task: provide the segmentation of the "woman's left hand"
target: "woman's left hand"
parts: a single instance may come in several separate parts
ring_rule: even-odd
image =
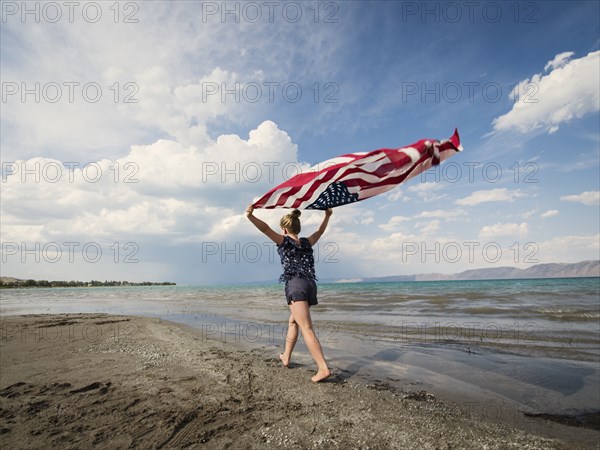
[[[250,204],[247,208],[246,212],[246,216],[249,217],[252,215],[254,208],[252,204]]]

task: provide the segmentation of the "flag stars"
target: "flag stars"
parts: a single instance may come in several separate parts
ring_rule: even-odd
[[[307,209],[325,209],[334,207],[358,201],[358,194],[351,194],[343,182],[334,182],[329,185],[325,191],[321,193],[317,199],[312,204],[307,207]]]

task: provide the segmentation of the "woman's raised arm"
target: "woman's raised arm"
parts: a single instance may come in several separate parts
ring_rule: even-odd
[[[272,229],[263,221],[254,216],[253,215],[254,206],[249,205],[246,211],[246,215],[249,220],[255,225],[257,229],[263,233],[270,239],[278,245],[279,245],[283,242],[284,236],[276,232]]]
[[[329,208],[325,210],[325,216],[321,224],[318,229],[318,230],[308,237],[309,242],[313,247],[325,231],[327,227],[329,220],[329,219],[333,212],[331,208]]]

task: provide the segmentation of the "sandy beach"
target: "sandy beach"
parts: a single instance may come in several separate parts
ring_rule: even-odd
[[[544,449],[591,448],[587,445],[558,437],[550,438],[477,416],[459,405],[438,400],[433,393],[411,389],[410,385],[399,387],[385,380],[366,382],[349,375],[333,365],[334,376],[325,383],[310,383],[313,365],[305,355],[288,369],[282,367],[273,348],[253,348],[207,338],[197,330],[160,319],[101,314],[4,316],[1,321],[0,364],[0,447],[5,448],[311,448],[399,449],[494,448]],[[580,429],[543,421],[559,435],[561,429]],[[305,343],[299,342],[298,349],[302,351]],[[594,430],[581,429],[593,435]]]

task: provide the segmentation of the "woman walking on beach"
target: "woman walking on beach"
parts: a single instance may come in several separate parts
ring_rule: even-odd
[[[332,209],[327,209],[323,220],[317,231],[307,238],[298,238],[301,228],[299,217],[301,213],[297,209],[282,217],[280,224],[282,234],[277,233],[263,221],[253,216],[254,207],[250,204],[246,211],[248,219],[263,233],[275,243],[282,262],[283,272],[280,278],[280,282],[285,282],[285,296],[291,312],[289,320],[284,353],[279,356],[284,366],[288,368],[291,356],[298,337],[298,325],[301,330],[306,344],[317,365],[317,373],[310,379],[314,382],[323,381],[331,375],[323,354],[321,346],[314,332],[309,307],[317,304],[317,291],[313,252],[312,248],[324,232],[332,213]]]

